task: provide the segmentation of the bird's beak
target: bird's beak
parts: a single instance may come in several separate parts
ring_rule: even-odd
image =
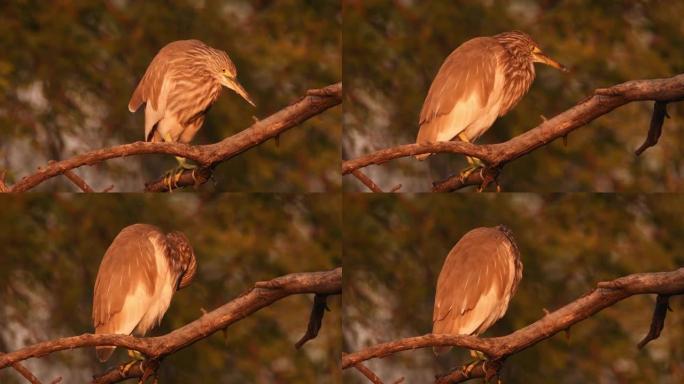
[[[243,87],[237,80],[236,78],[230,78],[226,76],[225,78],[226,80],[225,86],[234,91],[254,107],[256,107],[254,102],[252,100],[249,95]]]
[[[564,72],[569,72],[569,71],[565,66],[549,57],[540,51],[539,53],[533,53],[533,61],[545,64],[560,70]]]

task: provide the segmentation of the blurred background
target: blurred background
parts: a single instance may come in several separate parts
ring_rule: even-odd
[[[343,75],[345,80],[343,159],[350,159],[380,149],[414,142],[418,131],[418,116],[431,82],[445,58],[458,46],[469,39],[517,29],[530,34],[546,53],[572,69],[572,73],[566,74],[546,66],[537,65],[537,77],[529,92],[513,110],[497,121],[477,143],[503,142],[538,125],[543,115],[549,118],[573,106],[596,89],[635,79],[665,78],[684,72],[684,51],[677,48],[684,45],[684,2],[633,0],[626,1],[488,0],[434,1],[395,0],[344,0],[344,31]],[[684,158],[683,154],[684,107],[681,103],[668,105],[671,118],[665,122],[663,135],[658,145],[635,159],[633,152],[646,138],[653,102],[638,102],[619,108],[569,135],[566,147],[560,139],[506,166],[500,180],[506,191],[684,191]],[[365,168],[365,172],[385,190],[402,183],[402,192],[429,190],[433,181],[461,171],[466,165],[463,156],[440,154],[422,163],[411,158],[394,160],[383,165]],[[344,189],[368,191],[355,178],[348,176],[344,178]]]
[[[196,38],[228,53],[238,70],[238,78],[258,106],[253,108],[233,92],[226,89],[208,114],[206,122],[194,140],[194,144],[213,143],[251,126],[254,117],[264,118],[297,100],[307,89],[323,87],[341,80],[341,6],[339,0],[308,1],[304,0],[211,0],[137,1],[125,0],[89,1],[57,1],[15,0],[0,2],[0,125],[0,171],[6,169],[8,182],[12,183],[52,160],[60,160],[90,150],[143,140],[144,108],[132,115],[127,109],[128,100],[153,57],[165,45],[174,40]],[[221,164],[215,174],[216,182],[203,185],[202,190],[296,192],[338,190],[341,184],[339,173],[341,122],[341,109],[337,106],[282,134],[279,146],[272,140]],[[75,171],[98,191],[114,184],[114,191],[142,191],[145,182],[158,178],[175,165],[173,156],[151,155],[111,160]],[[76,188],[62,177],[57,177],[41,186],[39,190],[70,191]]]
[[[545,309],[552,311],[577,299],[603,281],[633,273],[673,270],[684,264],[684,228],[680,225],[684,211],[684,197],[675,195],[602,195],[586,194],[564,195],[507,194],[491,195],[366,195],[345,196],[343,217],[344,259],[343,352],[351,352],[378,343],[429,333],[432,328],[433,299],[438,274],[449,251],[462,235],[476,227],[504,224],[513,230],[524,266],[523,278],[505,316],[481,336],[489,337],[506,335],[543,317]],[[640,351],[635,346],[648,331],[656,295],[642,295],[626,299],[571,327],[568,335],[561,333],[507,359],[502,376],[503,383],[684,383],[684,297],[673,297],[662,336]],[[398,353],[386,358],[367,361],[367,366],[389,384],[404,376],[406,383],[432,383],[435,374],[441,374],[472,360],[466,350],[457,350],[436,358],[429,348]],[[343,371],[344,383],[367,383],[366,379],[353,369]]]
[[[257,195],[250,196],[193,194],[159,195],[85,196],[32,194],[23,196],[0,196],[0,210],[5,224],[0,232],[0,265],[0,351],[11,351],[40,341],[92,332],[92,292],[99,264],[108,246],[123,227],[140,222],[156,225],[166,231],[181,230],[189,237],[198,260],[198,274],[191,285],[176,293],[160,327],[152,331],[150,335],[161,335],[199,318],[204,310],[210,311],[232,300],[259,281],[271,279],[288,273],[327,270],[341,265],[341,201],[323,196]],[[298,351],[293,344],[305,333],[314,295],[295,295],[281,300],[228,327],[226,333],[218,332],[166,358],[160,368],[160,382],[169,383],[340,383],[339,362],[341,350],[340,296],[331,296],[320,334]],[[104,364],[97,362],[93,347],[60,352],[22,362],[45,383],[62,376],[64,383],[88,382],[92,375],[129,359],[124,349],[118,348],[111,360]],[[0,383],[25,383],[11,368],[0,370]]]

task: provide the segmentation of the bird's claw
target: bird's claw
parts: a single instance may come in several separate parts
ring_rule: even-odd
[[[460,172],[459,178],[462,183],[465,183],[471,174],[472,174],[479,169],[480,170],[484,169],[484,167],[480,165],[472,165]]]

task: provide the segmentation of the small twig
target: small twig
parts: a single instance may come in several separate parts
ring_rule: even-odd
[[[657,297],[649,332],[637,345],[638,349],[642,349],[647,344],[651,341],[656,339],[659,337],[664,325],[665,320],[668,310],[671,311],[669,304],[669,295],[665,295],[659,294]]]
[[[5,193],[10,192],[10,190],[5,183],[6,171],[7,170],[3,170],[1,171],[0,172],[0,193]]]
[[[84,192],[88,193],[92,193],[95,192],[93,188],[88,185],[83,179],[70,170],[65,170],[64,174],[69,180]]]
[[[316,294],[314,297],[314,301],[310,315],[306,332],[299,341],[295,344],[295,348],[299,349],[308,341],[315,338],[320,330],[325,312],[330,310],[327,306],[327,295],[323,294]]]
[[[28,369],[21,364],[17,362],[10,365],[12,366],[12,367],[32,384],[41,384],[41,383],[36,376],[31,373]]]
[[[352,170],[352,174],[373,192],[381,193],[383,192],[381,188],[366,175],[361,171],[357,169],[353,171]]]
[[[667,102],[659,101],[655,101],[651,120],[648,133],[644,143],[639,148],[635,150],[635,155],[639,156],[648,148],[656,145],[662,133],[662,128],[665,117],[670,117],[667,113]]]
[[[356,369],[372,382],[374,384],[383,384],[382,380],[371,370],[363,364],[359,363],[353,366]]]

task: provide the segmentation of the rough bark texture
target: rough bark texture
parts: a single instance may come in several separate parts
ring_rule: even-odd
[[[673,271],[633,274],[610,281],[598,283],[597,287],[578,299],[547,315],[535,322],[506,336],[489,338],[482,338],[465,335],[444,335],[428,334],[375,345],[356,352],[342,355],[342,368],[346,369],[366,360],[387,356],[401,351],[438,346],[452,346],[478,350],[488,356],[490,360],[501,360],[545,340],[577,323],[614,304],[633,295],[642,294],[657,294],[663,296],[684,294],[684,267]],[[461,382],[473,378],[472,373]],[[661,298],[660,310],[664,307]]]
[[[111,345],[139,351],[147,357],[158,361],[164,357],[188,346],[218,331],[287,296],[298,294],[315,294],[328,295],[341,294],[342,284],[342,267],[327,271],[289,274],[269,281],[255,283],[255,286],[235,299],[192,322],[163,336],[142,338],[125,335],[86,334],[38,343],[10,353],[0,354],[0,369],[10,366],[14,363],[31,358],[44,356],[57,351],[76,348]],[[107,381],[99,375],[94,382],[103,383],[117,382],[129,377],[107,371],[104,376],[117,379]]]
[[[10,192],[22,192],[32,189],[44,181],[84,165],[92,165],[109,159],[144,154],[165,154],[179,156],[195,161],[201,168],[209,169],[290,129],[336,105],[340,104],[342,99],[342,83],[336,83],[321,89],[309,90],[303,98],[236,134],[214,144],[192,146],[178,143],[168,143],[136,142],[92,151],[57,162],[51,162],[33,174],[25,177],[9,188]],[[193,171],[186,171],[182,174],[183,179],[171,184],[172,188],[196,184],[191,175]],[[160,185],[164,185],[164,177],[148,183],[148,190],[161,190]],[[210,178],[200,179],[205,183]]]
[[[659,118],[661,127],[664,114],[664,107],[666,103],[684,99],[684,73],[670,78],[629,81],[609,88],[597,89],[593,94],[569,109],[533,128],[503,143],[484,145],[476,145],[458,141],[444,142],[429,144],[408,144],[382,150],[343,162],[342,174],[346,175],[358,169],[375,164],[382,164],[393,159],[427,153],[440,153],[445,152],[472,156],[481,159],[488,167],[500,169],[507,163],[525,155],[559,138],[565,137],[571,132],[587,124],[605,114],[629,102],[649,100],[659,102],[654,112],[659,115],[653,118],[657,129]],[[466,183],[457,183],[452,180],[447,180],[455,188],[474,184],[471,179]],[[449,190],[443,181],[434,186],[434,190]],[[656,140],[660,133],[655,131],[651,134]],[[648,143],[656,144],[651,138]]]

